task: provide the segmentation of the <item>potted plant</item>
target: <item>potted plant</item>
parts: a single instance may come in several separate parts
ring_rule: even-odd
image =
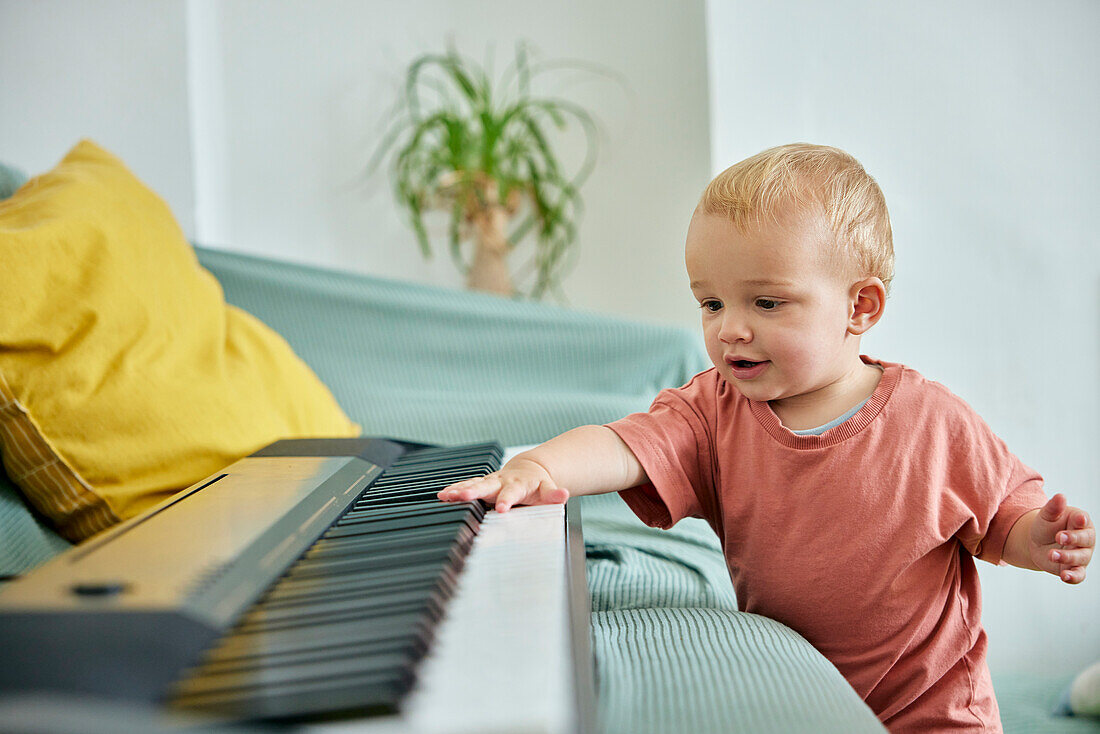
[[[596,125],[592,116],[579,106],[563,99],[536,96],[531,90],[532,77],[570,64],[530,65],[524,44],[517,45],[516,56],[495,87],[485,69],[451,49],[445,54],[427,54],[414,59],[406,73],[403,95],[396,105],[396,118],[382,139],[367,170],[373,171],[387,156],[396,198],[407,211],[424,257],[431,257],[432,248],[424,216],[433,209],[447,212],[450,251],[458,267],[466,274],[467,287],[509,296],[524,294],[538,300],[551,291],[560,296],[560,280],[570,264],[569,256],[576,243],[577,221],[583,209],[578,189],[593,170],[596,148]],[[579,122],[585,136],[586,156],[576,175],[566,175],[551,144],[551,128],[564,129],[570,119]],[[518,289],[507,259],[524,237],[534,235],[531,283],[526,289]]]

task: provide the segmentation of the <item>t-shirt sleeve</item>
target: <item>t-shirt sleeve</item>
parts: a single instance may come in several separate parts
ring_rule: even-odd
[[[639,518],[649,526],[667,529],[686,517],[712,518],[714,490],[713,465],[706,421],[685,397],[683,389],[661,391],[647,413],[636,413],[606,425],[620,436],[640,462],[648,478],[646,483],[620,492],[620,496]]]
[[[1002,558],[1008,535],[1017,521],[1030,510],[1043,506],[1048,499],[1043,490],[1042,478],[1021,463],[1021,469],[1031,473],[1031,478],[1018,484],[1002,502],[990,523],[989,527],[975,554],[978,558],[997,565],[1008,565]]]
[[[965,504],[962,524],[955,535],[972,555],[995,565],[1006,565],[1002,557],[1009,532],[1022,515],[1046,502],[1042,476],[1022,462],[975,412],[968,410],[968,414],[961,418],[951,436],[951,465],[948,469],[948,487],[957,500]]]

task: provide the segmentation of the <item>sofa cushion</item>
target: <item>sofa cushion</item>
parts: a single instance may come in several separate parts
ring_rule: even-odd
[[[297,437],[358,435],[358,427],[345,416],[325,386],[279,335],[245,312],[226,304],[216,279],[200,265],[165,203],[111,154],[83,140],[52,171],[31,180],[0,205],[0,381],[0,445],[7,474],[68,540],[79,540],[140,511],[276,439]]]
[[[741,731],[757,734],[801,734],[885,732],[885,728],[837,670],[826,658],[793,630],[773,620],[757,615],[722,609],[675,607],[594,612],[592,619],[593,646],[597,660],[598,714],[605,734],[660,734],[666,732],[713,734]]]

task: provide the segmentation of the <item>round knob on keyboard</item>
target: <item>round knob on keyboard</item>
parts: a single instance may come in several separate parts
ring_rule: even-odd
[[[114,596],[123,592],[128,586],[122,582],[108,582],[84,582],[75,584],[71,587],[71,591],[77,595],[89,597],[103,597]]]

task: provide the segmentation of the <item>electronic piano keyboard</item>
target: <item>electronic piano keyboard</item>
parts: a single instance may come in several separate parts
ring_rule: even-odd
[[[159,711],[215,725],[243,721],[312,730],[399,732],[582,731],[592,728],[594,705],[588,598],[578,507],[563,505],[515,508],[501,516],[478,503],[441,503],[435,494],[450,483],[499,469],[503,451],[495,444],[440,448],[373,439],[311,439],[277,442],[67,552],[0,590],[0,701],[43,695],[117,701],[131,710]]]

